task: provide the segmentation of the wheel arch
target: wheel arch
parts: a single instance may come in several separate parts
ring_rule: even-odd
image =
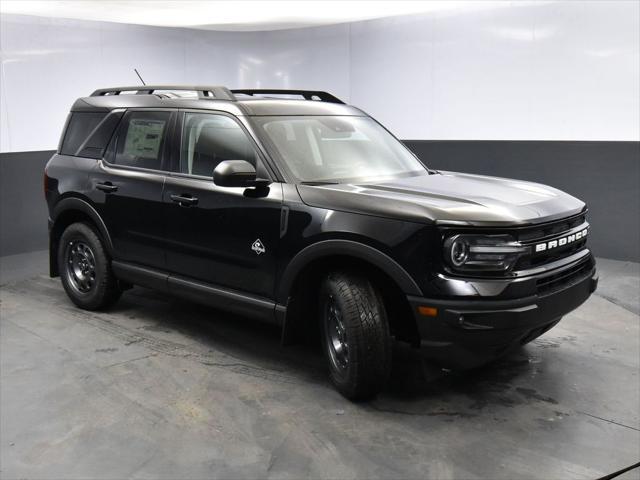
[[[297,338],[305,335],[302,328],[308,333],[311,329],[307,323],[310,317],[308,311],[316,306],[313,294],[317,293],[320,281],[331,270],[349,270],[365,274],[379,289],[389,313],[389,320],[392,327],[401,338],[412,343],[420,340],[406,295],[422,296],[421,290],[404,268],[387,255],[374,247],[350,240],[325,240],[305,248],[294,257],[285,269],[278,286],[276,297],[278,314],[284,316],[280,319],[283,325],[282,337],[283,343],[292,343]]]
[[[403,267],[390,257],[374,247],[351,240],[343,240],[324,240],[313,244],[300,251],[288,264],[279,282],[276,298],[278,303],[285,304],[298,275],[310,264],[319,259],[338,256],[349,257],[371,264],[387,274],[405,294],[418,296],[422,295],[420,288]]]
[[[50,232],[49,237],[49,266],[50,276],[54,277],[59,275],[57,261],[57,254],[60,237],[67,226],[76,222],[84,222],[89,224],[96,230],[100,237],[104,242],[107,253],[111,256],[113,252],[113,246],[110,235],[103,220],[93,206],[86,200],[76,197],[68,197],[59,201],[52,211]]]

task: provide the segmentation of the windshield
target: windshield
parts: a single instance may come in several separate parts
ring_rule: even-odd
[[[274,148],[290,173],[299,183],[311,183],[357,181],[372,181],[376,179],[426,174],[427,170],[413,155],[408,149],[371,118],[351,116],[272,116],[253,118],[262,134],[269,140],[269,148]]]

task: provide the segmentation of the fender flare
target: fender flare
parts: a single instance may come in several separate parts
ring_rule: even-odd
[[[113,252],[113,244],[109,233],[105,223],[93,206],[85,200],[75,197],[67,197],[58,202],[54,208],[52,214],[52,228],[55,226],[58,219],[63,213],[72,210],[80,211],[88,216],[93,221],[104,241],[107,251],[111,256]]]
[[[401,265],[380,250],[365,244],[350,240],[334,239],[336,240],[324,240],[306,247],[295,255],[284,270],[278,285],[276,297],[277,303],[286,306],[294,282],[300,272],[312,261],[325,257],[337,255],[354,257],[369,263],[378,268],[392,279],[406,295],[422,296],[423,294],[416,282]]]

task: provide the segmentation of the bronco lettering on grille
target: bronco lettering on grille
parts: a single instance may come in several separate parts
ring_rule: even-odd
[[[535,248],[535,252],[537,253],[552,249],[569,244],[586,237],[587,235],[587,228],[586,228],[576,233],[557,239],[552,240],[547,242],[536,244]]]

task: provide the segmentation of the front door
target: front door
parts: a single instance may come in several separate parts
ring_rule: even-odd
[[[242,126],[233,118],[225,114],[184,112],[181,124],[181,152],[175,152],[174,173],[167,176],[163,196],[166,214],[167,267],[171,273],[203,282],[268,298],[273,298],[276,255],[279,240],[282,191],[280,183],[273,183],[267,188],[227,188],[216,186],[212,179],[213,170],[223,160],[245,160],[255,165],[260,177],[267,176],[256,147]]]

